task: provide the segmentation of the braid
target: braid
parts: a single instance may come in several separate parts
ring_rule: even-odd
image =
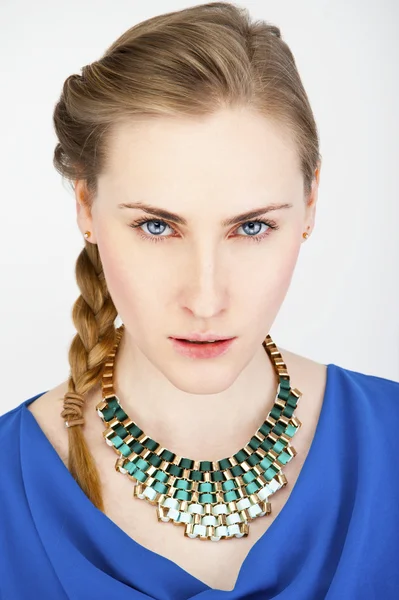
[[[99,510],[104,511],[100,477],[93,457],[88,447],[81,427],[84,423],[83,412],[86,394],[101,381],[105,360],[112,351],[116,340],[116,329],[114,323],[117,316],[117,311],[107,289],[97,245],[87,242],[77,259],[75,271],[77,283],[81,292],[73,307],[72,319],[77,331],[72,341],[69,352],[70,374],[67,392],[64,397],[64,408],[61,414],[68,429],[69,446],[68,461],[68,469],[83,491]]]

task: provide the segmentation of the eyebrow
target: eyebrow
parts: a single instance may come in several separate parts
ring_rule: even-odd
[[[118,208],[140,209],[147,213],[170,221],[185,226],[188,224],[186,219],[176,214],[161,208],[140,202],[122,203],[118,204]],[[245,220],[257,217],[272,211],[291,208],[294,206],[290,203],[276,204],[274,203],[267,206],[258,208],[229,218],[222,221],[222,226],[229,226],[237,224]]]

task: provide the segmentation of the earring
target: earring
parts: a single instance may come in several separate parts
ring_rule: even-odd
[[[91,233],[90,231],[86,231],[84,235],[85,238],[88,239],[90,237]]]

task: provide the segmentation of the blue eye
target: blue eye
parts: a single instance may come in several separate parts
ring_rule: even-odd
[[[267,226],[267,230],[260,235],[249,235],[243,236],[239,235],[234,237],[241,237],[250,239],[251,241],[260,242],[272,232],[272,230],[276,230],[280,228],[275,221],[263,221],[260,219],[253,219],[238,226],[237,230],[248,225],[252,225],[252,231],[254,224]],[[165,226],[175,231],[173,228],[164,221],[157,219],[151,219],[141,218],[131,223],[129,226],[133,228],[138,228],[142,225],[152,224],[156,224],[155,230]],[[146,234],[140,229],[137,233],[144,239],[153,242],[162,242],[171,237],[176,237],[175,235],[167,236],[156,235],[160,231],[152,232],[150,230],[150,235]]]

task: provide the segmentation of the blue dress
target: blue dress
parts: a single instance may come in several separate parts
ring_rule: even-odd
[[[0,417],[0,600],[146,600],[215,600],[223,598],[257,600],[397,600],[399,596],[399,382],[349,370],[334,364],[328,364],[326,389],[317,428],[307,457],[287,502],[269,528],[250,550],[241,568],[234,590],[226,591],[211,588],[172,561],[142,546],[127,535],[86,497],[45,435],[27,406],[45,392],[32,397]]]

